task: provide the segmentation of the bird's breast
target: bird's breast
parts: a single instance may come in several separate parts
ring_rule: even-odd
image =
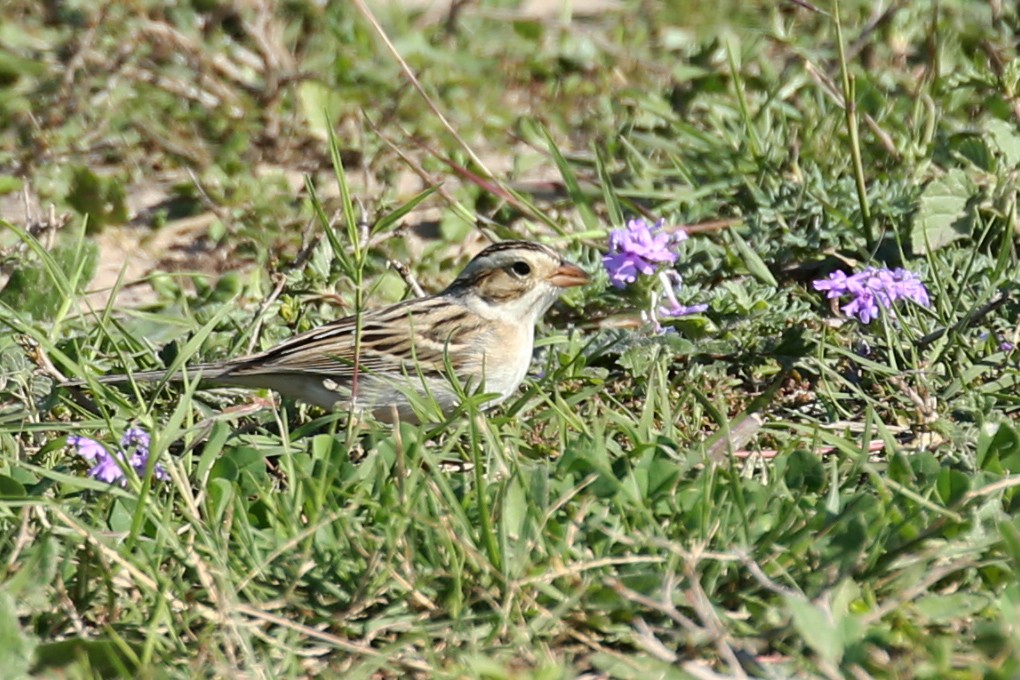
[[[496,403],[502,401],[511,395],[521,383],[526,375],[532,359],[534,332],[533,325],[526,323],[505,323],[497,326],[486,343],[479,372],[484,383],[486,392],[497,393],[502,396]]]

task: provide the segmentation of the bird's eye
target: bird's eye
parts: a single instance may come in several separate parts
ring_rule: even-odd
[[[515,261],[510,268],[512,273],[519,277],[525,277],[531,273],[531,267],[527,262],[521,261]]]

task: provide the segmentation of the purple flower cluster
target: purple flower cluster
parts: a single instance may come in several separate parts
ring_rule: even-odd
[[[124,470],[128,465],[140,474],[146,469],[149,457],[149,449],[151,441],[149,434],[140,428],[130,428],[123,437],[119,448],[112,452],[98,441],[77,435],[72,435],[67,438],[68,444],[75,448],[76,453],[83,458],[95,464],[88,472],[88,476],[111,484],[116,483],[126,487],[127,481]],[[156,479],[166,480],[170,477],[163,466],[156,464],[152,473]]]
[[[642,314],[643,318],[651,323],[656,333],[664,331],[658,318],[676,318],[705,311],[709,305],[702,304],[685,306],[678,301],[676,294],[683,282],[679,273],[672,269],[661,267],[675,263],[678,259],[677,247],[689,237],[682,229],[671,233],[663,230],[665,220],[659,220],[653,226],[641,218],[628,220],[624,229],[611,230],[609,241],[609,252],[603,256],[603,264],[607,271],[612,285],[621,289],[637,281],[640,276],[656,276],[661,285],[661,292],[656,289],[651,290],[651,303],[647,311]],[[664,299],[667,304],[659,307],[660,299]]]
[[[848,316],[857,318],[861,323],[867,324],[880,316],[880,308],[884,308],[894,318],[893,304],[899,300],[910,300],[924,307],[930,307],[929,293],[917,274],[902,268],[894,269],[870,267],[850,276],[840,271],[833,272],[827,278],[812,282],[815,290],[826,292],[827,298],[834,299],[849,295],[852,299],[840,308]]]
[[[666,221],[660,220],[650,227],[644,219],[629,219],[625,228],[611,231],[609,241],[609,253],[603,256],[603,264],[609,274],[610,281],[614,287],[623,288],[636,281],[639,275],[653,275],[661,264],[677,262],[678,256],[674,248],[688,237],[682,230],[671,233],[661,230]]]

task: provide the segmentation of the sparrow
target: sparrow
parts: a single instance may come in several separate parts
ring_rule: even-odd
[[[329,409],[343,408],[370,412],[381,421],[419,421],[412,403],[422,397],[433,398],[446,416],[459,406],[461,392],[454,387],[449,371],[465,391],[494,395],[481,406],[487,408],[503,402],[515,392],[527,373],[533,354],[535,325],[566,288],[588,284],[589,274],[547,246],[527,241],[504,241],[489,246],[476,255],[448,287],[436,295],[411,299],[342,318],[298,335],[262,352],[225,361],[196,365],[187,369],[188,375],[197,377],[203,385],[271,389],[282,395]],[[168,375],[163,370],[99,376],[98,383],[123,383],[133,381],[181,381],[183,374]],[[81,386],[85,381],[71,381],[65,386]]]

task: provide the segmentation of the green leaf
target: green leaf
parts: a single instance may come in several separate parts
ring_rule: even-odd
[[[805,597],[789,595],[784,597],[787,608],[790,613],[793,625],[806,644],[824,659],[835,666],[843,659],[844,645],[842,637],[828,614],[820,607],[809,602]]]
[[[23,180],[17,177],[6,175],[0,175],[0,195],[11,193],[21,190],[23,184]]]
[[[681,473],[681,468],[673,461],[654,457],[648,465],[648,483],[647,494],[650,499],[660,495],[668,495],[672,498],[672,493],[675,482]]]
[[[267,481],[265,453],[257,448],[248,446],[240,446],[226,451],[224,459],[231,460],[237,467],[238,474],[243,477],[249,475],[253,481],[260,482]]]
[[[33,545],[22,558],[16,572],[8,578],[4,584],[4,592],[16,598],[23,604],[48,587],[55,575],[59,556],[58,545],[56,541],[52,536],[46,535]]]
[[[947,595],[929,595],[919,598],[915,603],[918,613],[932,623],[939,624],[945,624],[957,620],[961,621],[983,609],[989,602],[988,598],[974,593],[964,593],[960,592]]]
[[[0,590],[0,666],[3,670],[4,677],[13,678],[28,677],[28,672],[36,642],[22,631],[14,600],[6,590]]]
[[[802,450],[795,450],[788,456],[784,473],[784,480],[790,491],[816,493],[824,489],[825,477],[825,469],[818,456],[808,451]]]
[[[441,218],[439,228],[444,241],[455,243],[466,241],[470,234],[474,231],[475,227],[473,223],[466,220],[458,213],[454,211],[445,212]]]
[[[519,539],[527,516],[528,509],[527,498],[520,477],[516,476],[508,480],[503,499],[503,514],[502,518],[504,526],[510,537],[514,539]]]
[[[868,536],[866,527],[862,519],[856,516],[851,516],[840,522],[834,527],[829,540],[829,545],[831,549],[830,558],[845,568],[850,568],[860,558],[863,551],[868,545]]]
[[[226,479],[220,478],[209,479],[207,487],[209,502],[211,520],[215,523],[221,523],[226,510],[233,498],[234,484]]]
[[[953,169],[928,184],[921,195],[920,206],[911,231],[911,242],[912,252],[917,255],[936,250],[952,242],[969,236],[971,231],[971,213],[967,207],[970,198],[974,191],[973,183],[962,169]]]
[[[914,474],[907,457],[902,451],[895,451],[889,459],[887,470],[887,477],[898,484],[909,485],[913,484],[914,478]]]
[[[74,246],[62,245],[53,249],[49,254],[54,271],[48,270],[46,263],[31,257],[24,257],[12,272],[7,284],[0,292],[0,302],[25,315],[40,320],[52,320],[65,302],[62,288],[54,283],[53,277],[62,274],[65,280],[71,280],[80,265],[81,275],[78,281],[78,290],[82,289],[92,278],[96,270],[98,259],[98,247],[94,242],[87,240]]]
[[[126,189],[123,181],[117,177],[101,177],[87,167],[82,166],[74,169],[68,194],[66,198],[67,203],[81,214],[88,216],[87,230],[91,233],[101,230],[106,224],[122,224],[128,222],[129,214],[126,201]]]
[[[239,477],[239,469],[237,464],[233,459],[226,457],[222,457],[213,464],[209,476],[210,480],[220,479],[231,482],[237,481]]]
[[[994,118],[987,121],[985,126],[995,146],[1001,151],[1004,158],[1010,169],[1020,164],[1020,134],[1014,125],[1000,119]]]
[[[512,556],[507,562],[507,569],[514,578],[520,575],[533,564],[533,556],[527,545],[529,506],[528,500],[520,475],[507,480],[502,499],[502,510],[498,527],[502,554]]]
[[[637,344],[625,350],[620,356],[617,363],[623,368],[629,371],[635,376],[647,374],[655,364],[659,361],[660,355],[660,349],[658,345],[654,343],[649,342],[647,343]]]
[[[222,459],[221,454],[224,445],[231,433],[229,426],[224,421],[215,421],[202,450],[197,469],[197,479],[204,479],[217,462]],[[237,479],[237,470],[235,465],[232,475],[219,475],[225,479]]]
[[[1007,422],[985,422],[980,428],[977,440],[976,459],[978,467],[983,470],[1000,473],[1004,470],[1010,473],[1020,472],[1020,436],[1014,428]]]
[[[8,87],[17,83],[22,77],[43,75],[47,69],[46,63],[41,60],[25,58],[17,55],[6,49],[0,49],[0,87]]]
[[[1001,541],[1002,549],[1012,561],[1014,571],[1020,568],[1020,527],[1018,527],[1015,519],[1011,521],[1002,521],[997,524]]]
[[[131,529],[133,524],[133,517],[139,506],[136,498],[118,498],[111,505],[108,521],[108,526],[111,531],[128,533]],[[113,485],[107,484],[107,487],[112,488]]]
[[[55,669],[70,667],[74,668],[81,660],[86,660],[87,666],[92,672],[83,676],[108,678],[119,677],[132,677],[136,675],[137,665],[137,650],[131,649],[122,639],[117,642],[107,639],[88,639],[72,638],[39,645],[35,655],[36,660],[32,672],[43,677],[65,677],[65,675],[51,672]],[[79,673],[70,673],[66,677],[80,677]],[[51,674],[44,674],[49,670]]]
[[[379,219],[371,228],[371,234],[375,234],[383,232],[389,229],[404,217],[409,214],[421,203],[427,198],[437,191],[439,187],[429,187],[414,196],[397,208]]]
[[[522,19],[511,22],[515,34],[530,41],[538,43],[545,34],[545,27],[541,22],[533,20],[526,20]]]
[[[989,173],[994,173],[996,168],[996,160],[983,134],[977,134],[973,132],[965,132],[952,135],[947,139],[947,151],[952,154],[961,156],[978,168]]]
[[[332,88],[323,83],[305,78],[298,87],[298,98],[302,114],[307,122],[309,131],[322,140],[327,140],[331,129],[332,121],[338,120],[347,109],[343,97]]]
[[[971,483],[971,477],[960,471],[947,468],[943,468],[938,478],[936,486],[937,491],[940,498],[945,505],[951,505],[960,499],[969,491]]]
[[[620,225],[624,224],[624,214],[618,198],[614,190],[613,183],[613,179],[606,161],[605,155],[601,148],[596,147],[595,152],[595,160],[604,202],[607,210],[609,223],[613,225]]]
[[[938,459],[930,452],[924,452],[910,456],[909,461],[910,468],[913,474],[918,478],[915,483],[918,487],[926,489],[931,487],[933,481],[940,473],[942,468]]]
[[[750,274],[763,283],[769,285],[778,287],[778,284],[765,263],[762,259],[739,234],[736,229],[730,229],[727,233],[729,234],[738,253],[744,265]]]
[[[11,500],[25,498],[27,494],[25,486],[11,477],[6,475],[0,475],[0,499]]]

